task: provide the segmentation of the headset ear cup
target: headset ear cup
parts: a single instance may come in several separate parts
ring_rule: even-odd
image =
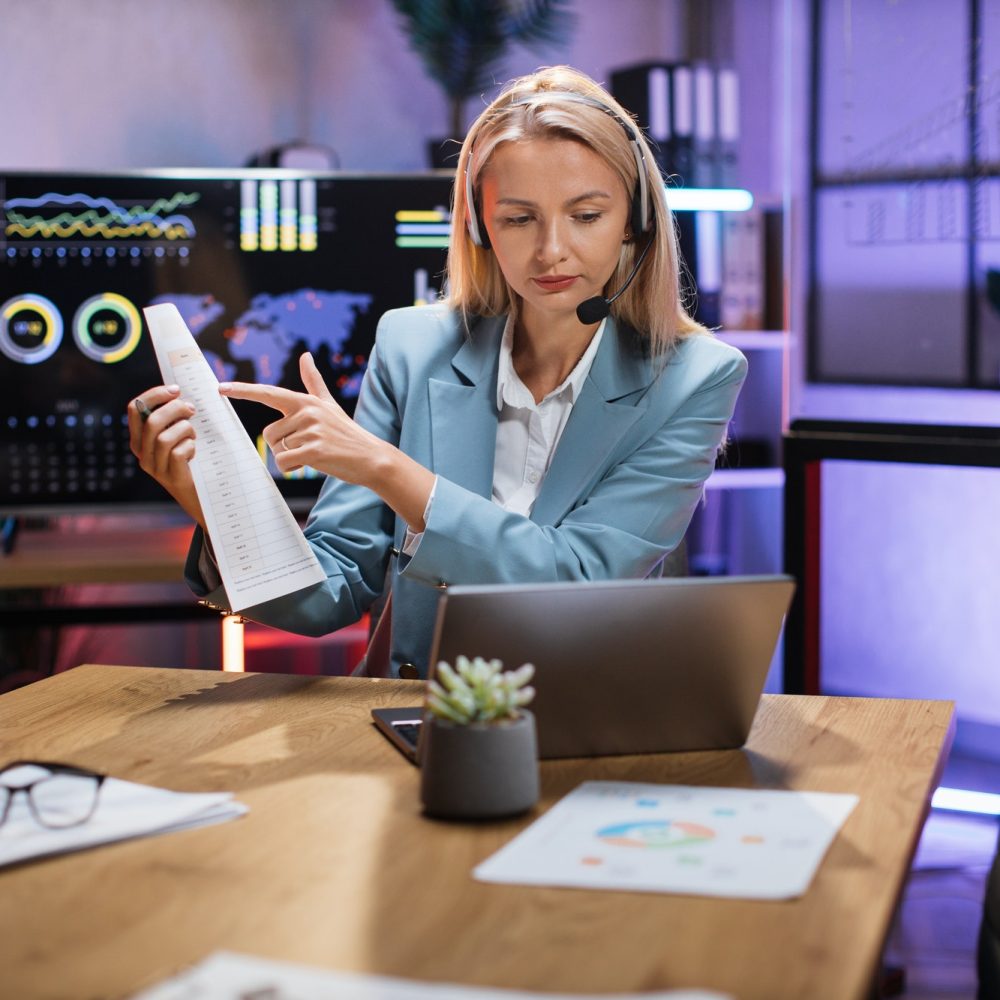
[[[630,226],[632,233],[638,236],[645,234],[648,227],[648,221],[645,217],[640,191],[638,186],[633,194],[630,211]]]
[[[649,189],[649,176],[647,172],[645,158],[638,140],[633,136],[631,140],[631,148],[635,160],[637,172],[637,179],[632,198],[630,212],[632,231],[637,235],[649,233],[655,226],[655,222],[652,216]]]
[[[473,240],[484,249],[491,249],[491,245],[487,229],[478,205],[474,205],[474,215],[478,238]]]
[[[467,216],[467,228],[470,238],[474,245],[487,249],[491,248],[488,232],[483,221],[482,217],[477,208],[473,206],[472,210]]]
[[[466,214],[466,228],[471,241],[475,246],[480,247],[484,246],[479,216],[477,212],[473,214],[473,210]]]
[[[490,247],[489,237],[477,204],[471,175],[467,166],[464,178],[465,187],[466,219],[468,233],[474,245],[489,249]]]

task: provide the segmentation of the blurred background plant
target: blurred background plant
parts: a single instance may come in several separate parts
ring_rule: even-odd
[[[467,99],[494,89],[501,81],[496,77],[512,44],[522,44],[534,50],[566,42],[576,24],[569,0],[392,0],[411,48],[420,58],[428,75],[445,93],[449,111],[449,139],[460,140],[465,130],[464,110]]]

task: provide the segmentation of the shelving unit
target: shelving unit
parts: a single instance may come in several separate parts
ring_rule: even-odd
[[[785,478],[780,455],[782,423],[782,369],[787,335],[781,330],[720,331],[719,338],[746,353],[749,363],[748,376],[731,425],[732,441],[718,467],[707,482],[704,502],[697,510],[688,533],[688,560],[691,573],[700,575],[779,573],[782,567],[782,494]],[[766,464],[741,465],[740,441],[746,442],[744,451],[766,456]]]
[[[783,572],[783,530],[785,473],[781,463],[783,367],[788,334],[780,330],[720,331],[719,338],[744,352],[749,362],[748,375],[731,425],[732,453],[742,437],[766,443],[770,462],[764,466],[718,467],[707,480],[704,500],[696,512],[687,535],[688,570],[695,575],[746,575],[775,574]],[[782,691],[783,643],[778,643],[765,689],[771,692]]]
[[[720,222],[717,246],[711,227],[703,230],[686,218],[679,227],[681,250],[690,266],[697,290],[695,318],[714,329],[720,321],[753,323],[755,319],[770,328],[722,328],[715,336],[746,354],[750,368],[730,426],[730,441],[706,485],[705,499],[696,512],[687,536],[689,572],[700,575],[777,573],[782,569],[782,490],[785,482],[780,453],[783,423],[784,365],[788,336],[783,329],[785,303],[783,253],[782,199],[768,195],[755,195],[746,226]]]
[[[706,484],[706,489],[723,491],[736,490],[781,489],[785,482],[785,473],[781,468],[771,467],[761,468],[729,469],[717,469],[710,477]]]
[[[775,351],[780,352],[784,349],[786,337],[785,331],[777,330],[741,330],[729,331],[723,330],[716,333],[719,339],[745,352],[750,351]]]

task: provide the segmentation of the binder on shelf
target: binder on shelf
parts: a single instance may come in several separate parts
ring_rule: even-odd
[[[740,132],[739,119],[739,80],[736,71],[730,68],[720,68],[716,80],[717,134],[717,185],[722,188],[739,186],[738,148]]]
[[[721,322],[721,298],[723,273],[722,240],[722,216],[726,213],[700,211],[679,213],[675,218],[682,264],[682,277],[685,305],[697,321],[711,328],[717,328]]]
[[[622,106],[637,118],[639,125],[645,129],[652,146],[653,152],[660,170],[667,176],[672,170],[671,154],[673,107],[670,68],[669,64],[655,64],[651,63],[627,67],[610,73],[611,93]]]
[[[654,144],[654,154],[663,173],[681,186],[709,188],[738,186],[739,102],[739,80],[735,69],[728,67],[716,68],[708,64],[666,63],[648,63],[625,68],[610,73],[611,92],[624,107],[636,116]]]
[[[625,68],[612,72],[610,78],[612,94],[647,130],[658,165],[666,177],[675,177],[677,184],[693,186],[693,149],[694,103],[692,68],[687,64],[649,63]]]
[[[743,213],[726,213],[721,221],[722,267],[719,314],[719,321],[725,330],[758,330],[764,327],[765,284],[764,267],[764,239],[762,215],[759,209],[755,208]]]
[[[718,159],[716,85],[715,72],[711,66],[704,64],[693,66],[693,90],[692,171],[689,183],[693,186],[704,188],[720,187],[720,165]]]
[[[694,153],[694,86],[692,67],[679,63],[671,68],[672,120],[672,136],[669,147],[672,166],[671,173],[676,174],[678,183],[684,186],[695,186]]]
[[[672,134],[671,120],[672,112],[670,77],[669,70],[663,66],[654,66],[649,68],[646,78],[646,98],[647,114],[646,121],[648,134],[658,148],[668,150]]]
[[[695,273],[697,288],[697,301],[696,318],[710,328],[719,327],[721,320],[721,297],[723,272],[721,214],[717,212],[703,211],[695,214]]]
[[[764,292],[763,327],[769,330],[780,330],[785,328],[786,320],[784,257],[784,223],[783,214],[780,209],[766,209],[762,210],[763,240],[763,259],[762,263]]]

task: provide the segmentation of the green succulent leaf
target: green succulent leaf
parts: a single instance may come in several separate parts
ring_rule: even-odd
[[[526,664],[514,671],[504,673],[502,662],[496,659],[488,661],[478,656],[471,660],[464,656],[457,656],[454,667],[443,661],[438,664],[435,679],[428,682],[427,708],[432,714],[445,720],[462,724],[503,720],[516,717],[519,708],[529,703],[534,695],[534,689],[526,686],[534,673],[534,666]]]

